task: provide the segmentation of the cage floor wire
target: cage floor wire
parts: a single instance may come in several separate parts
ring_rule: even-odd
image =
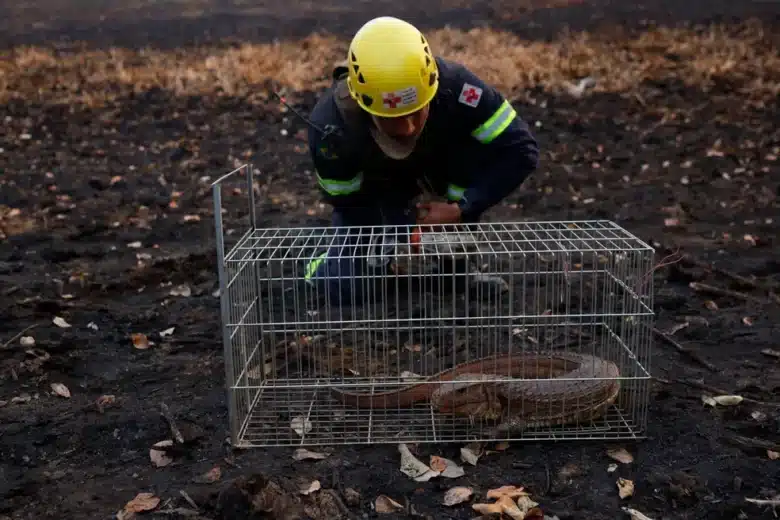
[[[563,440],[609,440],[642,439],[641,427],[632,418],[632,414],[616,405],[611,406],[600,418],[566,426],[538,428],[495,438],[486,437],[480,430],[489,427],[488,423],[471,423],[468,418],[457,418],[437,413],[427,402],[404,408],[359,410],[346,407],[328,396],[328,381],[322,381],[320,387],[296,388],[289,386],[291,382],[273,381],[256,391],[257,395],[239,436],[238,447],[350,444],[379,444],[409,442],[421,443],[432,442],[463,442],[501,440],[512,441]],[[275,384],[286,384],[282,388]]]

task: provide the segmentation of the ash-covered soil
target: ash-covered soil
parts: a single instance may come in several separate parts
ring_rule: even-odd
[[[295,461],[292,448],[233,451],[226,443],[227,425],[213,218],[210,182],[246,160],[258,168],[258,220],[263,227],[326,224],[328,210],[319,204],[299,121],[280,114],[277,108],[230,97],[180,99],[162,91],[145,92],[93,109],[12,101],[0,108],[0,295],[0,519],[109,519],[141,491],[161,498],[157,511],[180,508],[164,517],[225,519],[296,518],[288,505],[296,495],[309,503],[310,518],[474,518],[469,502],[451,507],[441,505],[446,489],[458,485],[474,487],[473,502],[484,501],[487,490],[509,484],[526,487],[549,518],[621,519],[627,505],[653,518],[727,519],[772,517],[771,509],[747,502],[746,498],[769,499],[780,491],[780,429],[780,359],[765,350],[780,351],[780,278],[778,101],[748,105],[724,83],[707,94],[666,81],[639,86],[633,95],[596,94],[580,99],[558,98],[537,91],[516,102],[519,113],[530,122],[543,150],[543,163],[534,177],[489,216],[493,219],[612,219],[658,248],[658,260],[679,248],[689,259],[654,272],[656,326],[695,355],[681,353],[668,343],[655,339],[647,440],[623,444],[636,459],[609,474],[608,445],[601,442],[519,444],[483,457],[460,478],[416,482],[401,473],[396,445],[336,448],[323,460]],[[150,463],[149,448],[172,434],[160,411],[162,403],[169,407],[186,441],[165,468]],[[225,225],[241,233],[247,193],[227,191]],[[415,450],[423,461],[436,454],[459,461],[459,445],[430,445]],[[736,407],[710,407],[701,403],[704,395],[737,394],[746,399]],[[379,515],[371,508],[382,494],[408,506],[405,512]],[[311,498],[295,493],[299,482],[317,479],[323,488]],[[635,482],[632,498],[620,499],[615,482],[619,475]],[[155,344],[147,349],[133,348],[132,334],[145,333]],[[705,293],[688,285],[693,281],[723,289],[719,294]],[[66,385],[70,399],[53,394],[51,383]],[[301,110],[312,108],[316,93],[307,93]],[[711,16],[703,2],[686,2],[702,9],[701,18]],[[181,284],[190,287],[187,295],[171,295]],[[52,322],[59,316],[71,326],[64,328]],[[275,491],[263,478],[270,478],[283,489]],[[765,4],[767,22],[778,19]],[[34,337],[35,345],[21,343],[22,336]]]

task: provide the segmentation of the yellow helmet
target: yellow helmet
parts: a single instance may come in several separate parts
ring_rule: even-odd
[[[347,59],[349,70],[347,83],[350,94],[363,109],[374,115],[382,117],[399,117],[415,112],[430,102],[438,88],[438,72],[436,63],[425,36],[413,25],[394,17],[377,17],[362,26],[355,35],[349,47]]]

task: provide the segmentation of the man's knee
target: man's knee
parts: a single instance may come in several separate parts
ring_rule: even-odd
[[[367,286],[373,283],[376,277],[382,275],[382,265],[375,269],[368,265],[365,258],[354,258],[350,256],[343,256],[332,249],[313,258],[306,267],[305,278],[307,284],[318,291],[322,291],[329,305],[351,305],[363,294]]]

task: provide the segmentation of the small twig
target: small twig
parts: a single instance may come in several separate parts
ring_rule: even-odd
[[[745,498],[746,501],[758,505],[763,505],[771,507],[774,517],[777,518],[778,514],[776,509],[780,504],[780,498],[770,499],[769,500],[765,499],[759,499]]]
[[[722,438],[726,441],[734,445],[745,448],[751,448],[765,450],[780,451],[780,447],[774,443],[769,441],[737,435],[724,435]]]
[[[690,282],[689,287],[695,291],[709,294],[719,296],[729,297],[746,301],[750,301],[761,304],[762,303],[766,303],[762,300],[753,296],[740,292],[714,286],[697,282]]]
[[[638,294],[642,292],[645,285],[648,281],[658,269],[680,262],[683,257],[679,252],[679,247],[676,251],[664,257],[643,276],[639,281],[635,289]]]
[[[780,499],[774,499],[770,500],[762,499],[757,499],[745,498],[746,501],[752,503],[759,505],[767,505],[775,507],[780,506]]]
[[[707,262],[696,259],[687,254],[683,256],[684,261],[692,265],[715,273],[732,280],[744,286],[754,289],[770,290],[772,288],[771,284],[763,283],[759,281],[750,279],[741,275],[717,267]]]
[[[20,290],[22,288],[19,286],[13,286],[2,292],[3,296],[9,296]]]
[[[183,490],[180,490],[179,493],[188,503],[191,506],[196,510],[200,510],[198,506],[193,499],[189,496],[187,492]]]
[[[717,372],[718,371],[717,367],[704,359],[697,353],[684,347],[665,333],[656,328],[651,328],[654,334],[682,354],[686,355],[695,361],[713,372]]]
[[[18,333],[6,342],[0,348],[0,349],[4,349],[6,348],[17,339],[23,335],[23,334],[32,329],[38,326],[40,324],[34,324],[27,327]]]
[[[552,486],[552,481],[550,467],[550,463],[545,463],[545,476],[546,480],[545,487],[544,491],[542,492],[542,496],[547,496],[551,490]]]
[[[161,403],[161,415],[165,418],[168,423],[170,429],[174,438],[178,443],[183,444],[184,442],[184,438],[180,430],[176,425],[174,421],[173,415],[168,407],[165,403]]]
[[[733,393],[707,384],[702,381],[690,379],[677,379],[676,382],[710,392],[714,394],[723,395],[731,395]],[[749,398],[743,397],[744,402],[760,406],[780,408],[780,403],[775,403],[756,400]]]
[[[191,509],[183,508],[171,508],[173,509],[168,509],[153,511],[152,514],[157,515],[175,515],[185,517],[192,517],[197,519],[195,520],[210,520],[205,517],[201,516],[199,512]]]

